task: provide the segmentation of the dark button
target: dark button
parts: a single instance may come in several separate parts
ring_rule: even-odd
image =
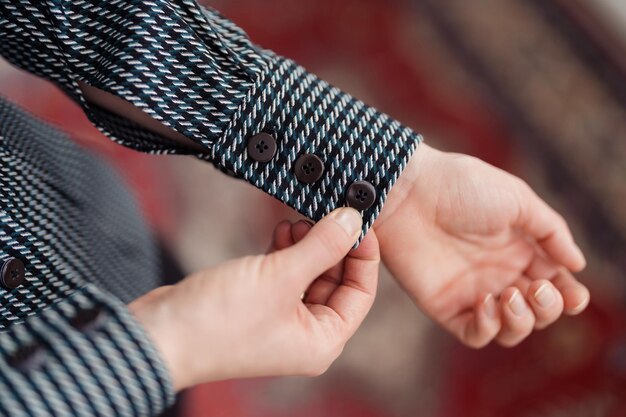
[[[347,191],[347,202],[349,206],[359,210],[365,210],[372,206],[376,198],[376,191],[374,187],[371,183],[364,181],[354,181],[349,187]]]
[[[271,135],[267,133],[260,133],[253,136],[249,139],[247,147],[248,155],[254,160],[260,162],[268,162],[273,158],[277,149],[276,139]]]
[[[297,179],[303,183],[310,184],[320,179],[324,171],[324,165],[321,159],[317,156],[313,154],[304,154],[298,158],[295,164],[295,174]]]
[[[22,346],[12,354],[8,356],[6,360],[7,364],[21,371],[29,371],[38,368],[44,364],[46,356],[44,350],[40,345],[34,344],[30,344]]]
[[[85,333],[96,331],[104,325],[105,317],[105,312],[99,307],[91,307],[87,308],[79,308],[74,316],[69,321],[70,325],[76,329]]]
[[[25,269],[24,265],[22,261],[16,258],[8,258],[3,264],[0,270],[0,283],[5,287],[9,289],[13,289],[23,284],[25,277]]]

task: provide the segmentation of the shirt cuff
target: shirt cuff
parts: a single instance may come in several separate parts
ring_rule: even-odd
[[[76,291],[67,298],[52,305],[38,315],[29,317],[23,323],[12,325],[7,331],[0,334],[0,384],[3,394],[0,400],[0,408],[11,411],[11,415],[47,416],[55,415],[134,416],[156,416],[173,402],[175,395],[167,369],[142,327],[136,321],[122,302],[89,284]]]
[[[351,206],[359,210],[363,217],[362,238],[379,214],[390,190],[423,137],[393,119],[319,79],[291,61],[276,56],[271,62],[253,86],[235,113],[223,137],[213,145],[210,159],[223,171],[247,181],[298,211],[315,222],[339,206]]]

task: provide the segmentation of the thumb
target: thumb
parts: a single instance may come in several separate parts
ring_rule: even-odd
[[[268,256],[274,257],[275,264],[287,279],[297,286],[298,291],[304,291],[314,279],[342,260],[352,248],[360,233],[362,224],[362,218],[358,211],[348,207],[335,210],[314,225],[308,233],[299,242],[288,248],[274,253]]]

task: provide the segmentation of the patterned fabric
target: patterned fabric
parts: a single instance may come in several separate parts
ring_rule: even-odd
[[[229,126],[223,138],[213,146],[211,160],[292,207],[311,219],[318,220],[336,208],[345,205],[345,191],[354,180],[366,180],[377,187],[377,203],[363,212],[364,223],[363,234],[368,230],[379,213],[389,191],[404,167],[418,142],[418,137],[399,123],[380,113],[306,72],[292,62],[285,60],[276,60],[252,87],[238,112],[240,116]],[[258,164],[246,158],[245,139],[260,131],[272,133],[279,143],[277,155],[269,164]],[[298,157],[304,153],[315,154],[325,162],[326,173],[318,182],[306,185],[293,175],[293,167]],[[294,92],[301,92],[296,100]]]
[[[166,370],[140,325],[128,314],[125,303],[159,285],[159,265],[154,245],[132,197],[114,172],[100,161],[79,148],[67,137],[0,98],[0,265],[11,256],[25,262],[26,283],[14,290],[0,289],[0,416],[37,415],[100,416],[156,416],[174,397]],[[87,333],[78,331],[70,325],[78,310],[98,306],[106,313],[100,330]],[[34,346],[40,348],[44,365],[25,371],[10,358]]]
[[[12,104],[0,99],[0,261],[10,257],[18,258],[25,263],[27,284],[10,291],[0,286],[0,330],[10,327],[11,323],[33,314],[65,296],[84,284],[87,279],[101,288],[113,293],[124,302],[129,302],[159,284],[158,261],[152,240],[132,196],[115,173],[101,161],[79,148],[66,136],[42,122],[35,119]]]
[[[105,134],[122,145],[150,153],[191,154],[215,164],[220,170],[248,181],[314,220],[347,203],[345,192],[354,180],[367,180],[377,188],[376,204],[364,211],[364,234],[378,215],[386,197],[421,138],[411,130],[315,77],[294,63],[253,45],[242,31],[215,11],[202,9],[192,0],[71,0],[0,0],[0,53],[13,64],[54,82],[83,107],[90,120]],[[155,248],[130,196],[110,169],[71,143],[65,136],[0,99],[0,264],[13,256],[26,264],[26,284],[11,291],[0,287],[0,411],[5,415],[155,416],[173,400],[173,394],[167,371],[140,325],[134,321],[124,304],[158,285]],[[201,145],[207,151],[198,153],[87,102],[78,86],[81,81],[130,102],[155,119]],[[247,139],[260,132],[270,132],[278,141],[277,155],[264,165],[247,157]],[[324,176],[314,184],[299,183],[293,171],[295,160],[304,153],[315,153],[326,164]],[[95,329],[87,330],[73,324],[89,306],[97,306],[104,313]]]
[[[149,134],[137,127],[121,126],[116,118],[105,117],[84,99],[78,83],[83,82],[124,99],[162,123],[203,146],[208,151],[198,156],[211,162],[224,171],[231,171],[316,221],[337,207],[346,205],[345,191],[353,180],[369,180],[377,189],[377,203],[363,212],[365,233],[379,214],[387,194],[422,138],[409,129],[320,80],[292,62],[254,45],[239,28],[213,10],[203,9],[193,0],[116,0],[104,2],[92,0],[0,1],[0,53],[17,66],[54,81],[81,105],[93,123],[115,141],[138,150],[155,153],[191,153],[181,145],[147,138]],[[251,161],[244,148],[249,137],[263,131],[274,133],[279,142],[279,155],[267,164]],[[299,184],[293,172],[294,161],[304,152],[317,154],[326,164],[324,177],[312,185]]]
[[[168,374],[149,340],[142,329],[129,314],[125,305],[116,298],[103,294],[101,290],[91,284],[87,284],[53,306],[0,334],[0,411],[3,416],[154,416],[159,414],[165,406],[173,401],[173,393]],[[77,331],[68,323],[80,308],[89,308],[96,305],[104,309],[103,325],[94,332]],[[16,368],[11,362],[12,356],[28,347],[39,348],[28,367]]]

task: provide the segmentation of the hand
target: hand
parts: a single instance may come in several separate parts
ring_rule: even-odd
[[[155,343],[171,373],[175,389],[179,390],[202,382],[245,377],[293,375],[318,375],[324,372],[338,356],[371,307],[376,292],[379,261],[378,244],[374,233],[370,233],[357,250],[350,250],[358,236],[361,225],[360,215],[353,209],[338,209],[312,227],[302,221],[293,225],[286,221],[276,228],[271,254],[237,259],[194,274],[176,285],[157,289],[133,302],[129,307]],[[300,296],[309,289],[304,303]]]
[[[399,282],[423,311],[466,344],[473,347],[484,346],[494,339],[504,346],[515,346],[535,329],[545,328],[563,313],[576,314],[584,310],[589,301],[589,291],[570,274],[585,267],[585,258],[575,243],[564,219],[539,198],[522,180],[475,158],[440,152],[422,144],[390,193],[386,204],[374,227],[380,241],[383,260]]]

